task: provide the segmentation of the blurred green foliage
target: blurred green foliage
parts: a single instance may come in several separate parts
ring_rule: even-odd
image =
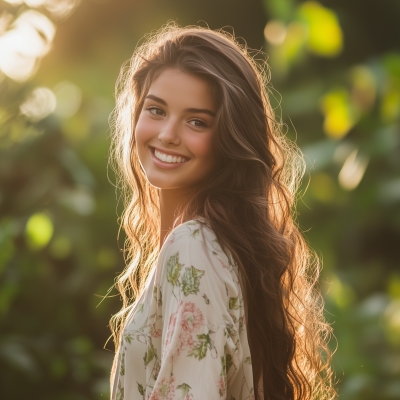
[[[0,337],[1,398],[79,400],[109,397],[108,378],[113,355],[111,341],[103,348],[109,336],[108,320],[120,307],[119,297],[112,297],[99,304],[124,264],[117,240],[119,204],[112,185],[113,175],[107,168],[108,140],[108,116],[113,106],[112,91],[120,65],[129,57],[140,37],[171,19],[183,25],[207,21],[212,29],[230,25],[255,49],[264,46],[272,72],[271,99],[278,115],[287,125],[287,135],[298,142],[306,157],[307,171],[298,205],[298,220],[310,244],[319,254],[324,265],[320,285],[326,301],[326,316],[333,324],[336,340],[332,340],[334,370],[339,381],[339,392],[342,399],[387,400],[400,398],[400,274],[398,248],[400,241],[400,57],[396,22],[400,16],[400,3],[391,1],[319,1],[271,0],[185,2],[181,0],[142,2],[82,0],[24,2],[15,0],[0,3],[0,51],[4,55],[0,62],[0,146]],[[27,31],[31,41],[17,41]]]

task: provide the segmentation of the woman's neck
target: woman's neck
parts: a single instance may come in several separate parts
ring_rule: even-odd
[[[160,250],[168,234],[173,227],[174,221],[178,216],[177,212],[180,207],[184,207],[190,199],[193,192],[193,188],[179,188],[175,189],[160,189],[160,203],[161,221],[160,244]]]

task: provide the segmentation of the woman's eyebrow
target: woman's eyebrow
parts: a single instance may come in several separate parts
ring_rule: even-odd
[[[151,99],[156,101],[166,106],[167,106],[167,102],[164,100],[156,96],[150,94],[146,96],[146,99]]]
[[[188,108],[184,110],[186,111],[184,112],[195,113],[202,113],[207,114],[213,117],[215,117],[215,113],[212,111],[208,109]],[[146,99],[151,99],[158,102],[163,105],[167,106],[167,102],[164,100],[154,95],[149,94],[149,95],[146,96]]]
[[[215,117],[215,113],[208,109],[201,109],[193,108],[189,108],[185,110],[185,112],[194,113],[202,113],[207,114],[213,117]]]

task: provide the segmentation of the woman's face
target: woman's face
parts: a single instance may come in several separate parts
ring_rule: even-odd
[[[168,189],[187,188],[194,186],[211,173],[215,166],[216,162],[211,146],[214,129],[214,122],[217,106],[212,95],[210,84],[197,76],[185,73],[175,68],[170,68],[163,71],[152,83],[144,103],[135,131],[135,136],[139,160],[151,185],[161,189]]]

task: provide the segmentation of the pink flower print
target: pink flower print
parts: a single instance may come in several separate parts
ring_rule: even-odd
[[[176,239],[175,237],[175,233],[173,232],[170,237],[167,241],[167,242],[165,243],[169,245],[174,243]]]
[[[204,318],[203,314],[199,308],[194,305],[196,304],[189,302],[185,304],[182,312],[180,320],[181,331],[179,335],[179,342],[178,355],[181,350],[193,347],[194,342],[193,339],[193,334],[197,332],[200,329],[204,322]]]
[[[170,380],[168,382],[166,378],[162,379],[157,385],[152,392],[148,400],[174,400],[175,396],[175,377],[172,376]]]
[[[223,268],[227,269],[227,267],[223,261],[218,257],[218,259]]]
[[[156,323],[154,323],[150,325],[150,333],[151,337],[156,338],[161,337],[162,333],[161,329],[156,329]]]
[[[165,343],[163,353],[163,358],[169,349],[173,335],[176,326],[178,313],[182,305],[182,301],[181,301],[178,306],[176,312],[172,313],[170,317]]]
[[[216,381],[218,391],[221,398],[225,398],[226,392],[225,381],[223,376],[222,376]]]
[[[204,322],[204,318],[203,314],[199,308],[192,302],[185,303],[182,313],[182,330],[187,333],[191,334],[198,331]]]
[[[204,323],[204,316],[200,309],[192,302],[188,302],[183,305],[183,301],[181,301],[176,312],[171,314],[163,353],[163,359],[169,349],[174,335],[178,335],[176,345],[176,349],[174,349],[174,353],[179,356],[180,352],[185,349],[192,347],[194,343],[193,340],[193,336],[201,327]]]

